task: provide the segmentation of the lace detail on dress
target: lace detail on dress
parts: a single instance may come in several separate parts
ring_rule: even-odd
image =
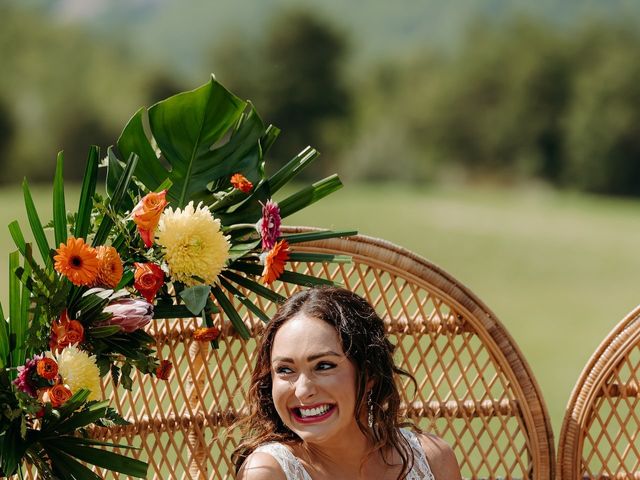
[[[259,446],[255,451],[267,453],[276,459],[285,474],[287,480],[312,480],[301,463],[285,445],[279,443],[273,442]]]
[[[435,479],[428,463],[426,456],[418,438],[414,432],[407,429],[400,429],[402,435],[406,438],[410,445],[413,455],[413,466],[411,470],[407,475],[406,480],[435,480]]]
[[[300,461],[287,447],[280,443],[272,442],[260,446],[254,451],[267,453],[276,459],[285,474],[287,480],[312,480]],[[408,440],[413,456],[413,466],[405,480],[435,480],[422,447],[415,433],[406,429],[400,429],[401,433]]]

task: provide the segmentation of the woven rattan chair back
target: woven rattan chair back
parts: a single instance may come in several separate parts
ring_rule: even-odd
[[[367,298],[385,321],[392,341],[397,345],[397,362],[414,375],[418,382],[417,392],[408,381],[403,384],[403,409],[407,416],[423,429],[440,435],[454,447],[465,478],[551,480],[554,476],[554,448],[549,418],[538,387],[525,360],[511,338],[489,309],[470,292],[446,273],[418,256],[386,242],[365,237],[321,241],[296,247],[300,251],[351,255],[354,262],[346,264],[301,264],[294,266],[297,271],[332,279]],[[256,340],[243,341],[235,336],[228,323],[224,323],[219,349],[211,350],[207,344],[191,341],[198,320],[158,321],[153,330],[160,356],[173,362],[174,372],[168,383],[136,374],[132,392],[106,384],[105,394],[132,425],[94,432],[97,436],[113,441],[127,442],[141,448],[131,454],[150,462],[149,478],[232,478],[234,469],[229,457],[238,441],[237,433],[228,433],[228,427],[238,416],[243,414]],[[239,310],[257,339],[262,328],[262,322],[243,307]],[[275,289],[287,297],[298,287],[276,283]],[[271,314],[276,306],[260,303]]]
[[[571,395],[559,439],[558,470],[562,480],[592,479],[631,480],[640,480],[640,305],[613,329],[588,362]]]

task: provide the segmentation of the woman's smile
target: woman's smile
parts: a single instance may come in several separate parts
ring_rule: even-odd
[[[307,424],[312,423],[318,423],[323,421],[330,417],[334,413],[336,409],[335,405],[325,403],[317,406],[307,407],[295,407],[291,409],[292,415],[296,421]]]
[[[313,443],[322,443],[328,441],[344,440],[353,434],[361,435],[355,420],[356,388],[356,372],[354,366],[344,353],[340,340],[334,328],[325,321],[300,313],[287,321],[276,333],[272,349],[272,395],[277,412],[287,427],[304,440]]]

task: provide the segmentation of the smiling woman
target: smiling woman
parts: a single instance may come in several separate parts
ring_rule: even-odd
[[[336,288],[317,288],[297,293],[283,304],[265,330],[252,377],[249,395],[250,415],[240,423],[245,439],[233,454],[239,479],[293,479],[314,480],[344,478],[455,480],[461,478],[457,462],[449,446],[437,437],[424,434],[407,422],[403,422],[399,415],[400,397],[397,385],[398,376],[409,374],[393,364],[394,347],[386,337],[383,322],[366,300],[347,290]]]

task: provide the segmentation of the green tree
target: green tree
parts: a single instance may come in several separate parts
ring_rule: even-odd
[[[271,122],[284,131],[276,145],[275,155],[289,156],[308,144],[314,145],[331,158],[329,143],[324,136],[329,123],[346,117],[350,110],[350,95],[344,80],[342,70],[347,47],[345,37],[326,20],[306,10],[291,10],[277,16],[267,35],[265,58],[267,62],[264,89],[265,106]],[[329,162],[325,159],[321,164],[326,168]]]
[[[277,168],[309,144],[323,153],[323,160],[312,167],[325,173],[336,168],[331,161],[339,149],[352,108],[352,94],[348,87],[344,74],[344,63],[347,57],[347,41],[345,36],[328,20],[309,10],[296,8],[278,12],[269,25],[263,38],[253,42],[249,39],[235,37],[231,35],[213,49],[213,65],[217,67],[214,71],[220,72],[219,79],[240,95],[253,101],[266,121],[280,128],[282,132],[270,153],[270,161],[267,167],[271,169]]]
[[[9,149],[14,137],[15,129],[15,121],[12,113],[6,100],[0,98],[0,169],[5,162],[6,162]]]
[[[582,190],[600,193],[631,195],[640,195],[640,81],[640,37],[633,28],[593,25],[581,32],[574,42],[574,58],[581,59],[576,69],[571,106],[566,114],[567,134],[567,162],[564,174],[567,183]]]
[[[0,7],[3,23],[0,33],[0,54],[3,60],[4,73],[0,78],[0,91],[11,92],[11,103],[13,138],[3,159],[3,174],[0,178],[2,182],[13,182],[26,175],[31,181],[50,180],[55,167],[56,152],[65,150],[65,175],[70,180],[81,178],[88,148],[94,143],[104,147],[114,143],[120,130],[136,107],[147,104],[158,95],[169,89],[165,80],[142,61],[136,61],[113,43],[104,42],[78,26],[58,24],[45,16],[38,10],[4,2]]]

